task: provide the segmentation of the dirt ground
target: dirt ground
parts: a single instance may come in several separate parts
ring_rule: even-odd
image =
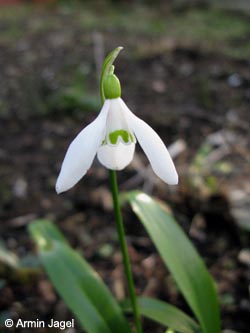
[[[0,229],[1,250],[0,255],[0,323],[6,318],[45,319],[54,318],[60,320],[71,319],[72,315],[57,295],[39,264],[34,246],[27,231],[27,225],[36,218],[48,218],[58,225],[74,248],[78,249],[99,273],[119,299],[125,295],[124,280],[108,184],[108,173],[97,161],[80,183],[71,190],[59,196],[55,193],[54,186],[66,148],[77,133],[96,116],[100,106],[97,75],[102,56],[120,44],[125,47],[116,63],[116,72],[121,80],[124,100],[133,111],[156,129],[173,154],[180,177],[180,186],[167,187],[147,169],[148,162],[138,146],[135,159],[128,168],[118,174],[120,190],[141,189],[166,201],[204,259],[217,284],[220,299],[223,333],[249,333],[250,317],[249,284],[250,280],[250,257],[249,240],[250,222],[249,143],[250,65],[247,46],[250,36],[249,16],[245,13],[194,7],[181,9],[168,6],[142,6],[131,2],[132,10],[121,4],[107,9],[101,1],[98,6],[61,6],[37,7],[27,6],[2,8],[0,15],[0,215],[1,220]],[[165,300],[190,312],[141,225],[127,206],[123,209],[129,247],[138,294],[148,295]],[[200,16],[213,26],[212,17],[218,17],[225,26],[215,26],[220,36],[201,28],[204,34],[192,33],[185,35],[175,27],[193,20],[199,26]],[[144,324],[145,333],[162,332],[162,328],[146,320]],[[81,328],[77,327],[67,333],[79,333]],[[230,36],[230,21],[235,28]],[[7,330],[2,326],[1,332],[12,332]],[[20,333],[31,332],[20,328]],[[35,332],[45,332],[42,328]],[[142,172],[145,168],[146,176]]]

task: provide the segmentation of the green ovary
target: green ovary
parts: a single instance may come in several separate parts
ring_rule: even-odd
[[[112,145],[118,144],[117,143],[119,136],[120,136],[124,142],[125,143],[134,142],[134,138],[132,134],[132,133],[129,132],[125,130],[120,129],[122,130],[117,130],[113,132],[109,133],[109,139]]]

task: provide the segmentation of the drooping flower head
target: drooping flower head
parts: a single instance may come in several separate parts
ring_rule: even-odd
[[[146,123],[134,115],[129,109],[121,98],[121,89],[119,80],[112,72],[104,78],[103,89],[105,97],[105,101],[101,110],[96,119],[81,131],[71,143],[66,153],[56,185],[56,191],[59,193],[66,191],[73,187],[86,173],[91,166],[96,155],[101,164],[112,170],[122,170],[132,161],[134,154],[136,141],[138,141],[149,161],[155,174],[168,184],[173,185],[178,184],[178,176],[175,167],[167,149],[157,133]]]

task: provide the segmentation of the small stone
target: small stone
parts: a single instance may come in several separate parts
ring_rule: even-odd
[[[235,73],[231,75],[230,75],[228,79],[228,84],[232,87],[236,88],[241,86],[243,82],[243,80],[239,74]]]
[[[248,265],[246,266],[250,266],[250,249],[242,249],[239,254],[238,256],[238,260],[243,264]]]
[[[152,82],[152,87],[155,92],[160,93],[165,93],[166,91],[166,85],[164,81],[160,80],[156,80]]]
[[[27,184],[26,180],[25,180],[22,178],[18,178],[15,182],[13,188],[13,192],[16,197],[21,198],[25,198],[27,194]]]

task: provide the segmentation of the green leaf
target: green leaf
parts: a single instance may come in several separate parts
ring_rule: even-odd
[[[150,298],[144,297],[139,297],[138,300],[139,310],[142,315],[165,326],[177,331],[181,333],[199,333],[200,329],[197,323],[191,318],[183,312],[177,308],[165,302]],[[123,303],[123,307],[125,311],[131,311],[130,301]]]
[[[202,328],[202,332],[207,333],[220,333],[220,328],[219,309],[216,291],[213,281],[201,258],[189,239],[180,227],[175,221],[171,214],[166,209],[166,207],[142,192],[132,192],[127,195],[132,208],[146,229],[177,284],[184,297],[196,316]]]
[[[116,332],[129,333],[131,330],[127,321],[123,315],[119,305],[98,275],[82,257],[68,245],[65,239],[58,229],[50,222],[44,220],[36,220],[29,227],[30,232],[37,245],[41,259],[52,282],[57,291],[85,329],[90,333],[112,333]]]
[[[123,47],[118,47],[108,54],[103,63],[100,80],[100,93],[102,101],[103,104],[105,100],[104,90],[103,87],[103,83],[106,76],[114,71],[114,67],[113,64],[115,60],[119,54]]]

